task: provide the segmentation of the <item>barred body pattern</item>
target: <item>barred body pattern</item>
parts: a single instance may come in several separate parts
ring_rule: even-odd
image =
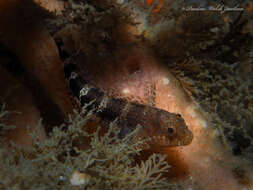
[[[120,133],[119,135],[121,139],[127,134],[134,130],[138,124],[142,126],[137,135],[137,138],[146,139],[147,147],[151,145],[160,147],[177,146],[187,145],[191,143],[193,136],[192,132],[190,131],[185,123],[183,118],[178,114],[168,112],[164,110],[156,108],[152,106],[145,105],[127,101],[123,99],[117,98],[109,97],[106,93],[92,85],[75,72],[75,64],[69,64],[65,66],[65,74],[68,79],[70,88],[74,96],[78,98],[82,106],[93,101],[93,103],[89,105],[87,109],[93,109],[97,110],[96,115],[104,121],[111,122],[117,119],[117,124],[120,129]]]

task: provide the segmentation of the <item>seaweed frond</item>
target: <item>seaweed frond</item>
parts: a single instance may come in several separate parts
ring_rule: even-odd
[[[5,121],[8,115],[9,113],[10,115],[10,111],[6,110],[6,105],[5,103],[0,101],[0,136],[4,135],[5,132],[15,128],[15,126],[6,124],[4,121]]]
[[[81,113],[75,112],[71,115],[66,123],[54,128],[49,138],[42,142],[38,141],[39,130],[35,130],[41,126],[41,120],[31,133],[33,145],[29,150],[27,148],[12,144],[11,149],[0,148],[0,173],[1,185],[8,189],[84,189],[115,189],[120,189],[124,190],[131,189],[137,190],[160,189],[171,189],[175,186],[171,184],[161,175],[171,167],[165,160],[166,156],[157,154],[152,155],[148,160],[144,161],[139,165],[134,159],[139,153],[138,146],[143,142],[132,143],[132,138],[134,138],[138,128],[123,139],[118,138],[119,129],[112,122],[108,127],[107,132],[103,135],[100,134],[100,127],[93,133],[89,134],[84,126],[92,115],[92,112],[87,112],[84,107]],[[85,148],[78,147],[76,141],[83,141],[89,145]]]

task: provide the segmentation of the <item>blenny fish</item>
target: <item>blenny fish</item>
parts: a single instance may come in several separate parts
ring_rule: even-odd
[[[120,128],[119,137],[122,138],[127,134],[131,132],[136,128],[139,123],[142,127],[137,133],[137,139],[146,139],[146,145],[150,146],[161,147],[182,146],[190,144],[193,138],[193,134],[188,128],[183,118],[179,114],[171,113],[161,109],[151,106],[130,102],[126,100],[109,96],[103,91],[82,78],[76,71],[76,67],[75,64],[67,64],[65,67],[65,75],[69,82],[69,86],[74,96],[78,98],[82,106],[92,101],[94,102],[87,107],[88,110],[92,109],[96,109],[96,116],[103,120],[103,121],[110,122],[117,120],[117,126]]]

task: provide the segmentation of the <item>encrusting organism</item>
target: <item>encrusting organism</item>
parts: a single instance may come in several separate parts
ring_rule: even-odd
[[[87,133],[87,129],[83,127],[92,116],[92,111],[88,112],[85,110],[89,104],[84,107],[80,113],[74,110],[74,114],[70,115],[66,124],[54,128],[48,139],[43,142],[38,141],[40,122],[35,128],[31,135],[33,146],[29,149],[12,144],[12,152],[8,152],[0,143],[0,169],[1,187],[9,189],[72,189],[102,189],[107,190],[112,189],[123,190],[134,189],[132,190],[171,189],[176,189],[176,185],[171,184],[161,175],[166,172],[170,167],[165,160],[165,155],[154,154],[148,159],[139,164],[135,163],[134,157],[140,153],[136,148],[144,142],[142,140],[132,144],[132,139],[136,134],[138,128],[131,133],[127,135],[122,139],[118,139],[119,130],[115,127],[115,123],[110,123],[108,130],[103,137],[99,135],[100,127],[92,134]],[[83,138],[90,138],[89,148],[85,149],[81,149],[76,145],[76,141]]]

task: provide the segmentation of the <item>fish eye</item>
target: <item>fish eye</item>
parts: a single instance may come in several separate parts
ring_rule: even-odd
[[[170,133],[170,135],[174,133],[175,131],[173,128],[169,127],[168,126],[168,130],[167,128],[169,135]]]

